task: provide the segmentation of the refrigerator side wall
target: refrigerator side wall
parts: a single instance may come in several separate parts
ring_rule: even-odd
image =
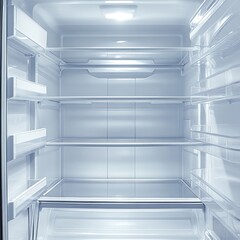
[[[1,58],[0,62],[1,74],[1,88],[0,86],[1,92],[1,152],[1,163],[0,167],[1,171],[1,204],[0,208],[1,216],[0,236],[2,240],[7,240],[8,236],[7,235],[7,184],[6,167],[7,169],[6,162],[6,136],[7,132],[6,125],[6,80],[7,76],[6,67],[6,4],[7,6],[6,0],[2,0],[0,3],[0,23],[1,21],[0,29],[1,33],[0,31],[1,39],[0,37],[1,47]]]

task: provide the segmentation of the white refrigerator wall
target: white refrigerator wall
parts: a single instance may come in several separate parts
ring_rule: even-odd
[[[92,103],[87,104],[63,104],[61,112],[61,127],[62,137],[67,138],[71,137],[84,138],[130,138],[159,138],[183,137],[183,107],[179,104],[159,104],[161,105],[134,103]],[[82,148],[68,147],[63,149],[63,177],[98,178],[181,178],[181,147],[139,148]],[[144,96],[173,95],[180,96],[183,92],[183,79],[179,70],[160,70],[156,71],[150,76],[146,78],[127,79],[117,79],[97,78],[93,76],[86,70],[63,70],[61,78],[61,95],[66,96]]]

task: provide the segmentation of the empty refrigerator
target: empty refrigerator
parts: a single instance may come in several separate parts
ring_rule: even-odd
[[[1,8],[1,46],[1,177],[2,239],[7,240],[106,239],[212,240],[240,240],[239,163],[240,144],[239,83],[240,64],[239,57],[239,22],[240,0],[135,0],[131,1],[77,0],[3,0]]]

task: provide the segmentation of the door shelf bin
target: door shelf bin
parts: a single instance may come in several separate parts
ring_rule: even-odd
[[[30,81],[17,78],[13,77],[15,78],[10,78],[8,81],[8,98],[14,100],[36,100],[34,101],[40,100],[37,98],[47,94],[47,90],[46,86],[41,84],[35,83]]]
[[[203,2],[190,21],[191,30],[190,35],[191,39],[195,38],[200,32],[203,32],[202,28],[206,29],[207,28],[206,25],[208,25],[209,21],[219,9],[221,7],[221,3],[224,1],[205,0]]]
[[[191,187],[193,191],[202,201],[206,206],[222,224],[223,226],[227,226],[237,239],[239,239],[240,233],[240,205],[233,203],[233,201],[227,198],[221,193],[220,193],[209,184],[209,180],[206,177],[206,171],[203,169],[197,169],[192,172],[192,180]],[[238,189],[235,190],[238,191]]]
[[[194,19],[193,17],[192,26],[195,20],[197,26],[190,32],[190,37],[194,46],[199,46],[201,51],[195,52],[194,51],[191,57],[191,63],[194,64],[204,59],[208,56],[213,56],[220,53],[224,55],[226,54],[233,53],[232,51],[233,47],[239,43],[240,30],[237,24],[240,20],[239,15],[239,1],[235,0],[220,0],[216,1],[205,1],[215,5],[209,9],[208,13],[203,17],[199,11],[200,16],[198,13]],[[197,19],[199,22],[197,25]]]
[[[209,89],[209,90],[198,94],[199,96],[197,99],[196,96],[192,97],[191,103],[192,102],[193,104],[204,103],[231,102],[235,102],[240,100],[240,82],[236,83],[221,87],[213,89]]]
[[[194,146],[193,149],[195,149],[201,152],[208,154],[212,156],[223,160],[228,162],[235,163],[240,163],[240,151],[236,150],[228,149],[219,147],[219,146],[210,145],[206,145],[204,146]]]
[[[15,218],[18,214],[29,207],[33,202],[33,201],[37,200],[40,196],[46,189],[47,184],[47,180],[48,179],[44,178],[38,181],[34,180],[35,181],[29,181],[29,188],[25,191],[19,195],[15,198],[11,200],[10,201],[8,204],[8,216],[9,220],[11,220]]]
[[[47,129],[44,128],[40,129],[19,133],[8,137],[8,161],[14,160],[15,159],[19,157],[33,152],[45,146],[46,142],[46,130]]]
[[[110,138],[106,139],[98,138],[94,139],[78,138],[63,138],[48,142],[47,141],[47,146],[71,147],[151,147],[172,146],[192,146],[203,145],[203,143],[194,140],[194,141],[182,138],[156,138],[150,139],[152,138],[144,139],[146,138],[132,139],[122,139]]]
[[[216,205],[213,208],[213,206],[206,203],[206,204],[208,208],[208,212],[206,213],[206,217],[207,239],[205,240],[217,240],[221,239],[232,240],[239,240],[239,221],[230,217],[220,208]],[[210,203],[213,204],[215,203]]]
[[[17,7],[15,6],[9,6],[8,11],[8,24],[9,22],[8,31],[8,38],[34,51],[34,52],[38,52],[41,51],[45,49],[47,45],[47,31],[44,29],[37,23],[25,13]]]
[[[193,186],[197,185],[201,190],[210,196],[211,200],[215,203],[231,216],[239,221],[240,221],[240,211],[239,190],[238,192],[240,182],[236,180],[228,178],[220,178],[220,177],[216,175],[215,179],[206,169],[197,169],[192,171],[192,182]],[[229,197],[225,196],[227,189],[224,193],[222,181],[228,182],[229,186],[230,186],[235,189],[234,194],[233,194]],[[196,195],[196,191],[194,191],[195,193]],[[202,199],[201,196],[200,199]],[[218,190],[221,189],[223,190]],[[204,199],[207,200],[209,199]]]
[[[237,124],[227,125],[229,124],[219,124],[215,125],[198,125],[192,126],[191,130],[193,139],[204,142],[204,143],[212,145],[231,150],[236,151],[240,151],[240,132],[237,131],[240,129],[240,126]]]
[[[235,100],[240,98],[240,68],[238,67],[237,67],[216,75],[210,77],[200,81],[193,84],[191,88],[191,92],[193,97],[191,102],[194,103],[212,102],[216,101],[231,100]]]

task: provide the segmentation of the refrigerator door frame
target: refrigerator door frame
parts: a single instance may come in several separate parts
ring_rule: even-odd
[[[6,149],[7,127],[7,103],[6,92],[7,86],[6,88],[7,80],[6,82],[7,76],[7,19],[6,21],[7,13],[7,0],[2,0],[0,3],[0,52],[1,56],[0,61],[1,74],[0,79],[0,87],[1,93],[0,91],[1,103],[1,113],[0,111],[1,119],[1,125],[0,129],[1,139],[1,143],[0,147],[1,153],[0,174],[1,178],[0,191],[0,210],[1,214],[0,235],[1,239],[6,240],[8,239],[8,227],[7,204],[8,200],[7,195],[7,172]]]

